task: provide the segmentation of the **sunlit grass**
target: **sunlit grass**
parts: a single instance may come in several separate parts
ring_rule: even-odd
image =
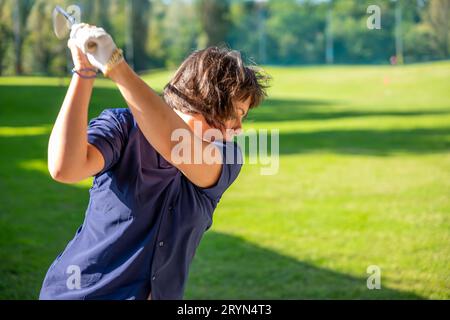
[[[49,126],[36,126],[32,127],[0,127],[0,136],[3,137],[24,136],[30,136],[45,135],[49,133],[51,129]]]
[[[441,62],[400,67],[381,66],[354,66],[289,68],[267,67],[273,78],[269,101],[251,113],[245,128],[280,130],[280,168],[275,176],[260,175],[261,165],[246,164],[240,176],[223,197],[215,213],[213,228],[206,233],[194,259],[185,298],[450,298],[449,281],[450,246],[450,62]],[[0,78],[0,262],[0,298],[36,298],[43,277],[49,265],[72,237],[84,217],[89,198],[90,178],[76,185],[62,185],[51,180],[46,164],[48,137],[65,93],[68,79],[61,85],[61,79],[33,78]],[[90,119],[108,107],[126,107],[123,99],[108,79],[98,79],[89,114]],[[382,290],[371,291],[366,288],[366,267],[377,264],[382,269]],[[173,71],[144,75],[145,80],[160,93]]]
[[[49,179],[50,177],[47,166],[47,162],[43,160],[39,159],[34,159],[36,160],[31,160],[19,163],[18,167],[24,170],[34,171],[47,176]],[[73,186],[83,188],[90,188],[92,185],[93,177],[86,179],[77,183],[73,184]]]

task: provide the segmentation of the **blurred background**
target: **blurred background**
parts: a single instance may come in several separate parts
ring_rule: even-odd
[[[1,0],[0,5],[0,75],[23,74],[45,74],[58,75],[67,73],[66,42],[57,40],[52,32],[51,21],[52,10],[57,3],[66,9],[72,3],[81,7],[83,21],[104,27],[113,36],[119,47],[124,48],[129,62],[139,71],[150,69],[177,66],[192,50],[212,45],[225,44],[243,51],[247,57],[261,64],[290,65],[336,63],[388,64],[393,56],[408,63],[449,58],[449,1],[403,0],[360,1],[342,0],[283,0],[273,1],[263,0],[255,1],[233,0],[218,1],[202,0],[95,0],[66,1],[62,0]],[[367,8],[375,3],[381,10],[382,29],[377,32],[366,27]]]
[[[70,80],[71,61],[65,42],[58,40],[53,33],[51,14],[56,3],[66,9],[72,3],[81,7],[83,21],[104,27],[124,50],[128,61],[154,89],[160,92],[180,63],[194,50],[213,45],[226,45],[241,52],[247,62],[261,65],[273,78],[267,101],[251,113],[243,128],[280,130],[280,170],[275,176],[260,175],[260,165],[245,164],[240,176],[223,197],[215,213],[213,227],[206,233],[193,262],[185,294],[186,299],[315,299],[450,299],[450,77],[450,0],[309,1],[293,0],[242,1],[236,0],[96,0],[92,1],[20,0],[0,0],[0,299],[36,299],[46,271],[84,220],[92,178],[74,185],[62,185],[52,180],[47,170],[47,146],[50,133]],[[96,82],[89,113],[91,119],[106,108],[127,107],[113,82],[100,78]],[[381,271],[381,289],[369,291],[367,267],[377,265]],[[371,4],[380,7],[380,29],[367,28],[373,12],[367,11]]]

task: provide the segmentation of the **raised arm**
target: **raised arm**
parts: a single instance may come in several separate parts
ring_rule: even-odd
[[[48,148],[48,169],[53,179],[63,183],[74,183],[82,180],[99,172],[104,167],[104,160],[102,154],[93,146],[87,143],[87,132],[88,108],[92,92],[94,81],[93,79],[85,79],[76,74],[74,74],[63,103],[51,133]],[[93,68],[85,56],[74,44],[71,48],[76,70],[88,68]]]
[[[146,138],[159,153],[168,161],[172,163],[192,182],[200,187],[209,187],[215,184],[220,176],[222,165],[219,163],[208,164],[203,161],[199,164],[193,164],[194,152],[203,152],[210,144],[194,134],[189,126],[166,104],[164,100],[153,91],[129,66],[125,61],[121,61],[109,74],[110,77],[117,85],[133,114],[141,130]],[[189,134],[189,139],[184,139],[181,143],[186,143],[186,148],[190,148],[192,157],[190,163],[175,164],[171,158],[171,153],[174,146],[179,144],[180,142],[171,140],[172,132],[178,129],[185,129]],[[201,146],[201,148],[194,147]]]
[[[87,56],[89,62],[109,76],[117,85],[132,112],[134,117],[145,137],[152,145],[165,159],[173,164],[192,182],[197,186],[206,188],[212,186],[218,181],[223,165],[219,163],[207,163],[203,161],[199,164],[190,161],[179,164],[171,160],[172,148],[180,143],[186,144],[184,150],[190,147],[192,158],[200,156],[194,152],[201,152],[210,147],[211,143],[204,140],[194,134],[186,123],[132,70],[124,60],[117,64],[121,59],[116,60],[118,50],[112,38],[104,29],[86,25],[78,25],[72,29],[71,36],[76,44]],[[172,141],[171,137],[173,132],[178,129],[185,129],[189,136],[184,138],[182,142]]]

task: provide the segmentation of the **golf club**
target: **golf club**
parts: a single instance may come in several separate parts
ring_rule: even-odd
[[[53,24],[54,32],[57,38],[61,40],[67,37],[72,27],[77,23],[78,23],[75,17],[67,12],[59,6],[56,6],[53,11],[52,18],[53,16]],[[88,51],[92,53],[96,51],[97,45],[95,42],[89,42],[88,45]]]

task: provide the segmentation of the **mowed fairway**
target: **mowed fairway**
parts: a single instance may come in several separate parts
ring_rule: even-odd
[[[450,62],[405,66],[267,68],[274,79],[269,101],[250,115],[246,128],[280,129],[280,166],[277,174],[266,176],[260,174],[261,165],[246,164],[238,180],[223,197],[215,214],[213,226],[205,235],[195,257],[186,290],[185,299],[236,299],[367,298],[371,299],[450,298]],[[50,131],[66,91],[67,80],[47,78],[0,78],[0,299],[36,299],[48,266],[72,237],[83,220],[88,201],[90,180],[74,185],[62,185],[51,180],[46,168],[47,145]],[[126,106],[119,93],[106,79],[96,82],[90,117],[98,115],[104,108]],[[381,290],[367,290],[367,268],[370,264],[381,268]],[[170,76],[168,71],[144,76],[159,92]]]

